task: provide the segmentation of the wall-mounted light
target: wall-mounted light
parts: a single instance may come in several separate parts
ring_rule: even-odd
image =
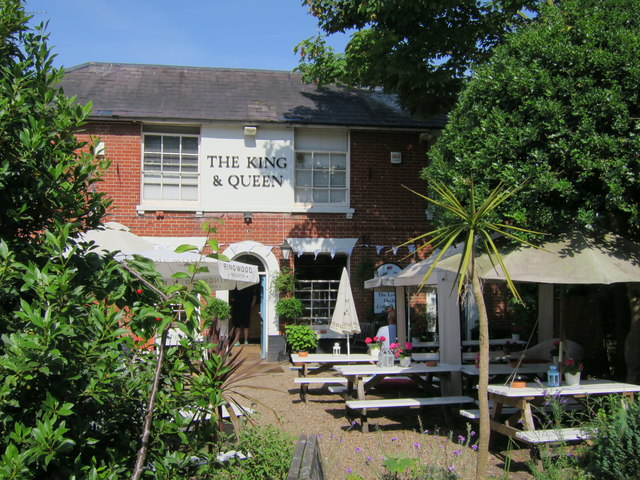
[[[96,157],[104,157],[105,155],[105,146],[104,142],[98,142],[98,143],[95,147],[94,153]]]
[[[256,136],[257,132],[257,127],[255,126],[244,126],[244,135],[247,136]]]
[[[289,260],[292,250],[292,249],[289,244],[285,241],[284,241],[282,245],[280,245],[281,252],[283,260]]]
[[[252,212],[244,212],[243,216],[244,218],[244,223],[247,224],[251,224],[252,222]]]
[[[393,164],[401,164],[402,160],[402,156],[401,152],[390,152],[390,162]]]

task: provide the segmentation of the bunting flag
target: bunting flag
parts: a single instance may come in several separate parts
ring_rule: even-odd
[[[332,259],[336,256],[337,253],[345,253],[350,256],[353,252],[354,248],[370,248],[374,247],[377,255],[390,252],[394,255],[399,255],[400,246],[373,245],[367,244],[358,244],[348,250],[343,252],[339,252],[333,249],[329,252]],[[265,257],[269,255],[273,250],[281,248],[280,245],[254,245],[247,251],[251,251]],[[221,253],[223,250],[222,246],[228,246],[228,247],[233,257],[234,256],[242,252],[238,250],[239,243],[229,243],[231,244],[220,243],[219,245]],[[406,245],[409,254],[414,254],[417,248],[415,244]],[[301,257],[305,252],[304,250],[299,250],[294,252],[297,257]],[[320,250],[316,249],[312,252],[315,260],[319,256]],[[386,249],[390,249],[385,252],[382,251]]]

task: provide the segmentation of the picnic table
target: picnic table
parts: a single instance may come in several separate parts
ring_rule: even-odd
[[[297,354],[292,354],[291,359],[294,364],[300,364],[300,368],[298,371],[298,376],[293,382],[300,385],[300,396],[303,401],[306,402],[309,384],[323,385],[328,384],[344,384],[348,382],[344,377],[336,376],[321,377],[319,374],[325,372],[330,371],[337,365],[341,364],[370,363],[375,362],[375,358],[368,354],[357,354],[356,353],[335,355],[331,354],[312,354],[302,357]],[[309,368],[312,364],[316,365],[314,369]]]
[[[384,378],[396,376],[408,377],[424,387],[426,391],[434,390],[433,379],[435,374],[447,374],[460,371],[462,365],[454,365],[441,363],[435,366],[428,366],[424,364],[413,364],[408,367],[395,366],[382,368],[377,365],[337,365],[333,368],[347,380],[348,386],[346,401],[347,414],[350,410],[359,410],[361,423],[363,432],[368,432],[367,409],[372,408],[388,408],[411,407],[434,405],[446,405],[473,402],[473,398],[466,396],[432,396],[385,399],[366,399],[366,393],[381,382]],[[355,391],[358,399],[350,399],[350,395]]]
[[[572,386],[562,385],[558,387],[549,387],[540,383],[526,383],[526,387],[512,387],[508,385],[488,385],[489,399],[494,402],[493,416],[490,425],[492,430],[532,445],[555,442],[583,440],[589,438],[589,433],[581,428],[569,428],[537,429],[534,420],[533,409],[543,404],[546,399],[562,397],[567,400],[571,399],[582,401],[587,397],[617,394],[632,399],[640,389],[640,385],[636,385],[606,380],[587,380],[578,385]],[[501,423],[502,408],[515,408],[515,413]]]

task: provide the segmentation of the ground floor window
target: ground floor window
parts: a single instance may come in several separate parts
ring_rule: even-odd
[[[296,282],[295,297],[303,301],[304,311],[302,321],[314,325],[329,325],[335,306],[342,269],[347,265],[347,255],[335,255],[332,259],[329,253],[305,254],[295,257],[294,263]]]

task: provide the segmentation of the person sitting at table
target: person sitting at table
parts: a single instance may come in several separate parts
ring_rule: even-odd
[[[396,323],[397,319],[396,313],[394,309],[390,308],[387,314],[387,325],[379,328],[376,335],[378,337],[384,337],[385,339],[382,344],[382,347],[389,347],[389,343],[395,343],[397,335]]]

